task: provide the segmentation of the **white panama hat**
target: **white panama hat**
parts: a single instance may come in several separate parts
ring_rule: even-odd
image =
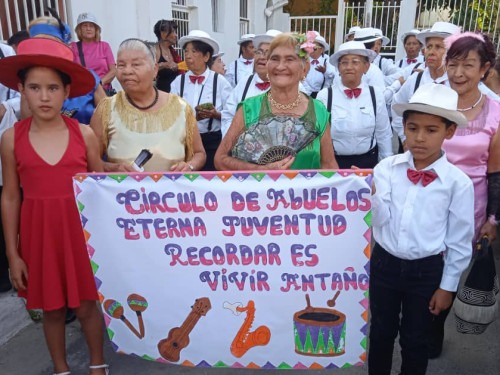
[[[226,53],[222,52],[218,52],[218,53],[213,55],[212,58],[215,59],[219,57],[225,56],[223,55]]]
[[[328,52],[329,50],[329,46],[324,37],[323,37],[319,35],[315,37],[314,42],[316,42],[323,46],[325,52]]]
[[[77,25],[76,23],[75,30],[77,29],[79,25],[85,22],[89,22],[94,24],[98,27],[100,28],[102,27],[98,24],[96,16],[94,14],[87,12],[86,13],[82,13],[78,16],[77,21]]]
[[[355,41],[350,41],[344,43],[340,45],[338,51],[331,56],[329,60],[332,65],[338,68],[338,61],[340,57],[346,55],[350,54],[363,56],[367,57],[370,63],[374,60],[377,54],[372,50],[366,48],[363,42]]]
[[[237,43],[239,45],[246,42],[253,41],[255,37],[255,34],[243,34],[240,39]]]
[[[427,83],[419,87],[410,99],[408,103],[397,103],[393,105],[393,109],[398,115],[402,116],[405,111],[411,110],[443,117],[457,124],[458,127],[463,128],[468,127],[468,122],[464,115],[457,111],[458,95],[456,91],[445,85],[433,83]]]
[[[420,34],[420,31],[417,29],[412,29],[406,32],[401,35],[401,40],[404,44],[406,38],[409,36],[413,36],[418,37],[416,36]]]
[[[362,28],[359,26],[353,26],[351,27],[350,27],[347,34],[345,34],[345,37],[349,36],[353,34],[356,34],[354,33]]]
[[[369,27],[370,28],[360,28],[362,29],[356,31],[355,34],[354,39],[355,41],[359,41],[364,43],[368,43],[373,42],[380,39],[382,40],[382,44],[383,46],[387,45],[390,41],[389,38],[385,37],[380,29],[373,28]]]
[[[184,36],[179,39],[179,45],[182,50],[185,44],[194,41],[198,41],[203,42],[207,44],[213,48],[213,55],[219,54],[219,44],[215,40],[211,38],[209,34],[203,31],[199,30],[191,30],[188,35]]]
[[[443,22],[439,21],[434,23],[431,29],[424,30],[417,35],[417,39],[424,45],[426,44],[426,39],[432,37],[446,38],[451,35],[456,34],[462,32],[460,27],[448,22]]]
[[[265,43],[271,43],[272,41],[277,35],[282,34],[282,32],[278,30],[273,29],[269,29],[265,34],[258,34],[254,37],[253,41],[254,45],[255,48],[259,48],[260,44]]]

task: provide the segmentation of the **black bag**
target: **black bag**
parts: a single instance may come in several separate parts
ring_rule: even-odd
[[[459,287],[454,305],[454,311],[457,331],[461,333],[472,334],[480,334],[484,332],[490,323],[495,320],[498,303],[499,282],[495,267],[493,252],[486,237],[478,242],[477,246],[470,270],[463,285]]]

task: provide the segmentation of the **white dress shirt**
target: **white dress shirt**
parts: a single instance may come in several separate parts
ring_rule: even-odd
[[[222,137],[224,137],[228,130],[236,113],[238,104],[242,101],[243,94],[249,78],[248,76],[246,79],[240,81],[237,85],[232,91],[227,100],[224,106],[222,113],[222,124],[221,129],[222,133]],[[263,83],[264,81],[260,78],[258,74],[254,74],[250,77],[252,78],[246,94],[245,99],[251,97],[256,96],[268,91],[270,89],[263,90],[259,89],[256,85],[258,83]]]
[[[409,103],[410,98],[413,96],[415,89],[417,79],[420,74],[416,73],[411,75],[405,82],[394,96],[392,101],[392,105],[399,103]],[[441,76],[434,80],[431,76],[428,68],[425,68],[421,77],[419,87],[427,83],[435,82],[434,83],[444,84],[449,87],[448,77],[446,72]],[[403,124],[402,120],[402,116],[397,115],[393,109],[392,112],[392,127],[397,133],[402,143],[406,139],[404,132]]]
[[[381,70],[384,77],[384,83],[386,87],[390,85],[401,76],[403,75],[402,70],[395,64],[393,60],[382,57],[379,53],[372,63],[375,65]]]
[[[413,260],[439,254],[444,251],[444,268],[440,288],[449,291],[457,291],[460,275],[468,266],[472,253],[472,243],[474,232],[474,194],[472,181],[460,169],[449,163],[444,153],[439,159],[425,169],[434,171],[439,177],[424,188],[420,181],[415,185],[407,178],[407,168],[414,168],[413,157],[409,151],[383,160],[374,169],[374,183],[376,192],[372,197],[372,213],[373,235],[375,239],[387,252],[401,259]]]
[[[184,91],[182,97],[190,104],[193,109],[200,104],[209,103],[213,103],[213,90],[214,72],[207,68],[203,74],[202,74],[205,78],[201,84],[191,82],[190,76],[195,75],[189,70],[185,75]],[[218,76],[216,102],[215,105],[217,111],[222,112],[224,104],[231,93],[232,88],[225,78],[219,74]],[[181,81],[182,75],[178,75],[171,85],[171,93],[180,95],[181,87]],[[204,119],[197,122],[200,133],[206,133],[208,130],[209,119]],[[221,121],[213,118],[211,131],[218,131],[221,127]]]
[[[0,83],[0,104],[4,104],[6,109],[11,110],[12,108],[15,112],[18,119],[20,115],[20,94],[16,91],[9,88]],[[0,49],[2,50],[4,57],[12,56],[16,55],[14,49],[6,44],[0,43]],[[3,103],[7,101],[9,103]]]
[[[337,71],[335,67],[329,63],[329,57],[326,55],[322,55],[317,59],[313,59],[309,56],[310,67],[309,71],[304,81],[302,82],[304,87],[305,93],[310,96],[312,92],[318,92],[322,89],[331,86]],[[320,65],[325,66],[326,70],[323,74],[315,68]],[[312,64],[312,60],[318,60],[318,64]]]
[[[380,88],[374,87],[376,102],[376,117],[373,109],[373,105],[368,85],[362,83],[359,87],[362,91],[358,98],[348,98],[344,91],[347,88],[340,84],[335,84],[332,88],[332,108],[326,108],[331,114],[331,132],[334,148],[336,153],[343,156],[350,155],[360,155],[366,153],[370,150],[377,144],[379,151],[379,160],[392,155],[392,134],[385,102],[383,94]],[[317,99],[327,106],[328,89],[323,89],[318,94]]]
[[[424,57],[420,52],[416,59],[417,61],[414,63],[408,63],[408,57],[405,57],[401,59],[396,62],[396,66],[401,69],[407,68],[407,67],[416,65],[418,63],[422,63],[426,60],[424,60]]]
[[[246,79],[249,75],[253,73],[253,65],[254,60],[252,59],[248,60],[240,56],[239,58],[233,61],[227,66],[227,70],[225,76],[226,80],[229,82],[232,87],[234,87],[241,81]],[[246,61],[251,61],[251,64],[245,64]]]

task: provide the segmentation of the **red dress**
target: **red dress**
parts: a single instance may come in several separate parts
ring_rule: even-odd
[[[98,296],[77,206],[74,197],[72,176],[87,171],[86,146],[77,121],[63,116],[69,131],[69,140],[67,148],[60,161],[51,166],[37,154],[29,139],[29,134],[32,118],[25,119],[15,124],[15,156],[17,163],[17,170],[23,190],[23,201],[21,206],[19,243],[20,253],[28,268],[28,287],[26,291],[19,291],[19,296],[26,298],[28,309],[38,308],[49,311],[59,309],[65,306],[72,308],[79,307],[82,300],[97,300]]]

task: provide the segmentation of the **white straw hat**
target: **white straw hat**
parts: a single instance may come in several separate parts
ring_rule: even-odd
[[[255,36],[255,34],[243,34],[240,39],[237,43],[239,45],[246,42],[253,41]]]
[[[219,44],[215,40],[211,38],[209,34],[203,31],[199,30],[191,30],[187,36],[184,36],[179,39],[179,45],[182,50],[185,44],[194,41],[198,41],[203,42],[207,44],[213,48],[213,55],[219,54]]]
[[[273,29],[269,29],[265,34],[257,34],[253,39],[253,43],[255,48],[259,48],[260,44],[265,43],[271,43],[272,41],[277,35],[282,34],[282,32],[278,30]]]
[[[419,87],[410,99],[409,103],[395,103],[392,108],[398,115],[402,116],[405,111],[411,110],[443,117],[457,124],[458,127],[463,128],[468,126],[468,122],[464,115],[457,111],[458,95],[456,91],[445,85],[433,83],[427,83]]]
[[[443,22],[439,21],[434,23],[431,29],[422,31],[417,35],[417,39],[423,44],[426,45],[426,39],[432,37],[446,38],[451,35],[456,34],[462,32],[460,27],[448,22]]]
[[[93,14],[88,12],[86,13],[82,13],[78,16],[77,21],[77,25],[76,23],[75,30],[77,29],[79,25],[85,22],[89,22],[94,24],[98,27],[100,28],[102,27],[98,24],[96,16]]]
[[[420,31],[417,29],[413,29],[409,31],[402,34],[401,36],[401,40],[404,44],[406,38],[409,36],[415,36],[415,37],[420,34]]]
[[[377,29],[369,27],[370,28],[360,28],[362,29],[356,31],[355,34],[354,39],[355,41],[359,41],[364,43],[368,43],[373,42],[380,39],[382,40],[382,44],[383,46],[387,45],[390,41],[389,38],[385,37],[380,29]]]
[[[315,37],[314,41],[318,43],[323,46],[325,52],[328,52],[329,50],[329,46],[324,37],[323,37],[319,35]]]
[[[332,65],[338,68],[338,61],[340,57],[346,55],[350,54],[363,56],[368,57],[370,64],[374,60],[377,55],[375,51],[366,48],[363,42],[354,41],[350,41],[344,43],[340,45],[338,51],[331,56],[329,60]]]
[[[351,36],[349,35],[356,34],[354,33],[362,28],[359,26],[354,26],[350,27],[350,28],[348,32],[345,36],[346,37]]]

